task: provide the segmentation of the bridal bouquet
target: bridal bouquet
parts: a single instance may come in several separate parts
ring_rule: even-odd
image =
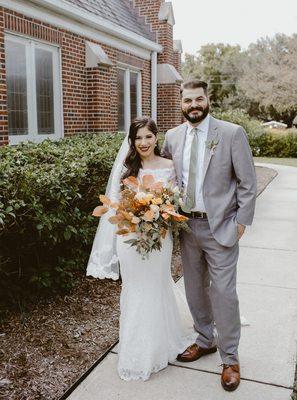
[[[178,213],[178,208],[182,204],[181,195],[179,189],[171,183],[164,185],[163,182],[156,181],[152,175],[145,175],[139,180],[132,176],[123,180],[119,201],[117,203],[113,202],[106,196],[100,194],[99,198],[103,205],[95,208],[93,212],[93,216],[101,216],[111,209],[115,209],[115,214],[109,218],[109,222],[117,225],[118,229],[116,233],[122,235],[134,234],[132,238],[125,242],[136,247],[137,252],[141,254],[142,258],[148,257],[149,253],[153,250],[160,250],[162,246],[161,238],[165,238],[168,229],[171,228],[175,237],[180,229],[190,230],[186,222],[188,218]]]

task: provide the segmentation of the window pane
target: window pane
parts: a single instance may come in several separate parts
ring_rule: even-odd
[[[9,135],[28,135],[27,94],[26,67],[26,49],[24,44],[14,42],[7,40],[5,44],[6,60],[6,70],[7,92],[8,122],[8,131]]]
[[[35,53],[36,75],[36,90],[37,112],[38,130],[38,134],[54,134],[54,109],[53,86],[53,56],[52,52],[42,49],[36,48]]]
[[[131,121],[133,121],[137,116],[137,73],[130,72],[130,96],[131,114]]]
[[[117,83],[118,87],[118,130],[121,131],[125,131],[125,119],[124,100],[124,89],[125,71],[121,69],[118,69],[118,79]]]

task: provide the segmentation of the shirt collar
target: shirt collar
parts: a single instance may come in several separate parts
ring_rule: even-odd
[[[210,117],[209,113],[204,119],[198,126],[199,131],[201,131],[205,133],[208,133],[209,127]],[[193,127],[189,122],[188,120],[187,123],[187,134],[192,133]]]

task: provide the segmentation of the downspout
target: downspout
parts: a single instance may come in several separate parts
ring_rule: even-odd
[[[153,120],[157,123],[157,53],[158,52],[154,51],[151,54],[151,116]]]

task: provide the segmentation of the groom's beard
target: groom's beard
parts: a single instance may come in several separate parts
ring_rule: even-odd
[[[182,112],[185,118],[190,122],[194,124],[202,121],[208,115],[209,111],[209,104],[207,104],[207,105],[205,108],[201,107],[190,108],[190,109],[186,111],[182,110]],[[190,117],[189,113],[194,110],[197,110],[202,111],[202,114],[198,116],[194,117]]]

